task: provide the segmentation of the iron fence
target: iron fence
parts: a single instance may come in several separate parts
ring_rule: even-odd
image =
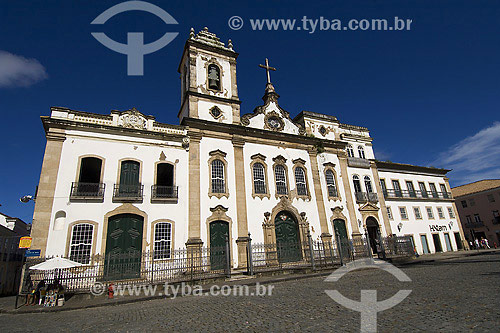
[[[105,284],[112,282],[116,285],[171,283],[186,282],[227,276],[229,274],[230,264],[227,246],[210,248],[202,247],[189,248],[172,250],[167,258],[162,251],[162,256],[155,255],[155,252],[139,252],[111,253],[107,255],[95,255],[83,258],[74,257],[70,258],[75,261],[88,262],[87,265],[67,269],[43,271],[29,269],[35,265],[41,263],[51,258],[29,258],[26,263],[25,275],[29,275],[35,286],[43,279],[47,285],[58,279],[68,292],[88,292],[91,286],[98,282]]]
[[[43,279],[47,285],[57,278],[68,292],[88,292],[96,282],[107,284],[112,282],[116,285],[138,285],[189,282],[231,276],[231,260],[229,244],[226,240],[226,245],[221,247],[191,247],[158,253],[152,252],[140,252],[114,253],[71,258],[72,260],[85,263],[83,266],[59,270],[42,271],[29,269],[34,265],[41,263],[51,258],[27,258],[24,279],[29,275],[35,286]],[[381,257],[410,256],[414,254],[410,236],[379,238],[375,245],[364,237],[334,241],[312,240],[310,235],[305,242],[266,244],[262,243],[252,244],[250,237],[247,246],[247,273],[250,274],[291,269],[318,269],[339,266],[357,259],[370,257],[377,254]]]

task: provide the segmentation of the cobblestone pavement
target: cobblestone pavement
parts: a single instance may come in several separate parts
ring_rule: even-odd
[[[360,270],[348,273],[338,282],[324,282],[324,277],[317,277],[275,284],[272,296],[250,296],[242,297],[206,296],[200,297],[190,296],[173,299],[162,299],[115,306],[50,313],[24,314],[0,314],[0,327],[3,332],[28,331],[62,332],[73,331],[109,331],[130,332],[141,331],[206,332],[357,332],[360,327],[360,314],[342,307],[325,294],[326,289],[337,289],[347,297],[359,300],[361,289],[377,289],[379,300],[388,298],[401,289],[413,289],[412,293],[399,305],[378,314],[378,332],[468,332],[499,332],[500,322],[500,253],[494,253],[408,266],[402,269],[413,282],[399,282],[390,274],[380,270]]]

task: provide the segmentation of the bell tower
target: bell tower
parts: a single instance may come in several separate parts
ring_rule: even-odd
[[[240,124],[240,101],[238,97],[236,78],[236,61],[238,54],[234,50],[230,39],[227,46],[213,33],[212,34],[206,27],[196,35],[192,27],[189,38],[186,42],[178,70],[181,80],[181,106],[178,116],[181,124],[184,118],[194,118],[232,124]]]

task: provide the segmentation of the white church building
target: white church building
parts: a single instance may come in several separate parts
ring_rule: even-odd
[[[450,170],[376,161],[368,128],[341,123],[335,116],[303,111],[294,118],[278,104],[279,97],[270,79],[270,67],[266,59],[267,82],[261,106],[257,106],[252,113],[240,114],[236,66],[237,55],[230,40],[227,46],[205,28],[197,34],[192,30],[183,52],[179,66],[182,100],[178,116],[180,125],[163,124],[134,108],[105,114],[77,111],[62,107],[52,107],[50,116],[42,116],[47,142],[36,200],[32,229],[33,249],[42,249],[42,255],[62,255],[74,258],[117,251],[155,251],[167,257],[174,248],[220,246],[228,236],[233,267],[244,267],[246,263],[246,245],[250,236],[253,242],[269,244],[303,241],[309,232],[314,240],[368,236],[411,235],[417,252],[454,251],[463,247],[463,235],[446,174]]]

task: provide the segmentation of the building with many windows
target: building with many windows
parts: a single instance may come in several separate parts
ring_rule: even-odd
[[[253,242],[268,244],[302,243],[309,234],[317,240],[350,239],[367,234],[372,241],[380,235],[412,235],[418,252],[448,251],[460,249],[463,236],[450,192],[445,170],[376,161],[368,128],[341,123],[335,116],[303,111],[294,118],[278,104],[279,97],[268,73],[272,69],[266,60],[267,81],[262,104],[249,113],[241,114],[236,78],[236,54],[230,41],[227,46],[205,28],[196,35],[193,30],[185,45],[178,70],[181,75],[181,106],[178,114],[180,126],[161,123],[135,109],[102,114],[77,111],[61,107],[51,107],[51,115],[42,117],[47,140],[33,222],[33,248],[40,248],[46,255],[66,255],[84,262],[93,254],[155,251],[155,258],[168,259],[173,248],[222,247],[229,240],[231,261],[234,267],[246,265],[246,246],[250,234]]]
[[[464,230],[465,238],[469,241],[475,242],[476,238],[480,242],[483,238],[488,240],[489,246],[500,245],[500,179],[489,179],[459,186],[452,189],[458,211]]]

